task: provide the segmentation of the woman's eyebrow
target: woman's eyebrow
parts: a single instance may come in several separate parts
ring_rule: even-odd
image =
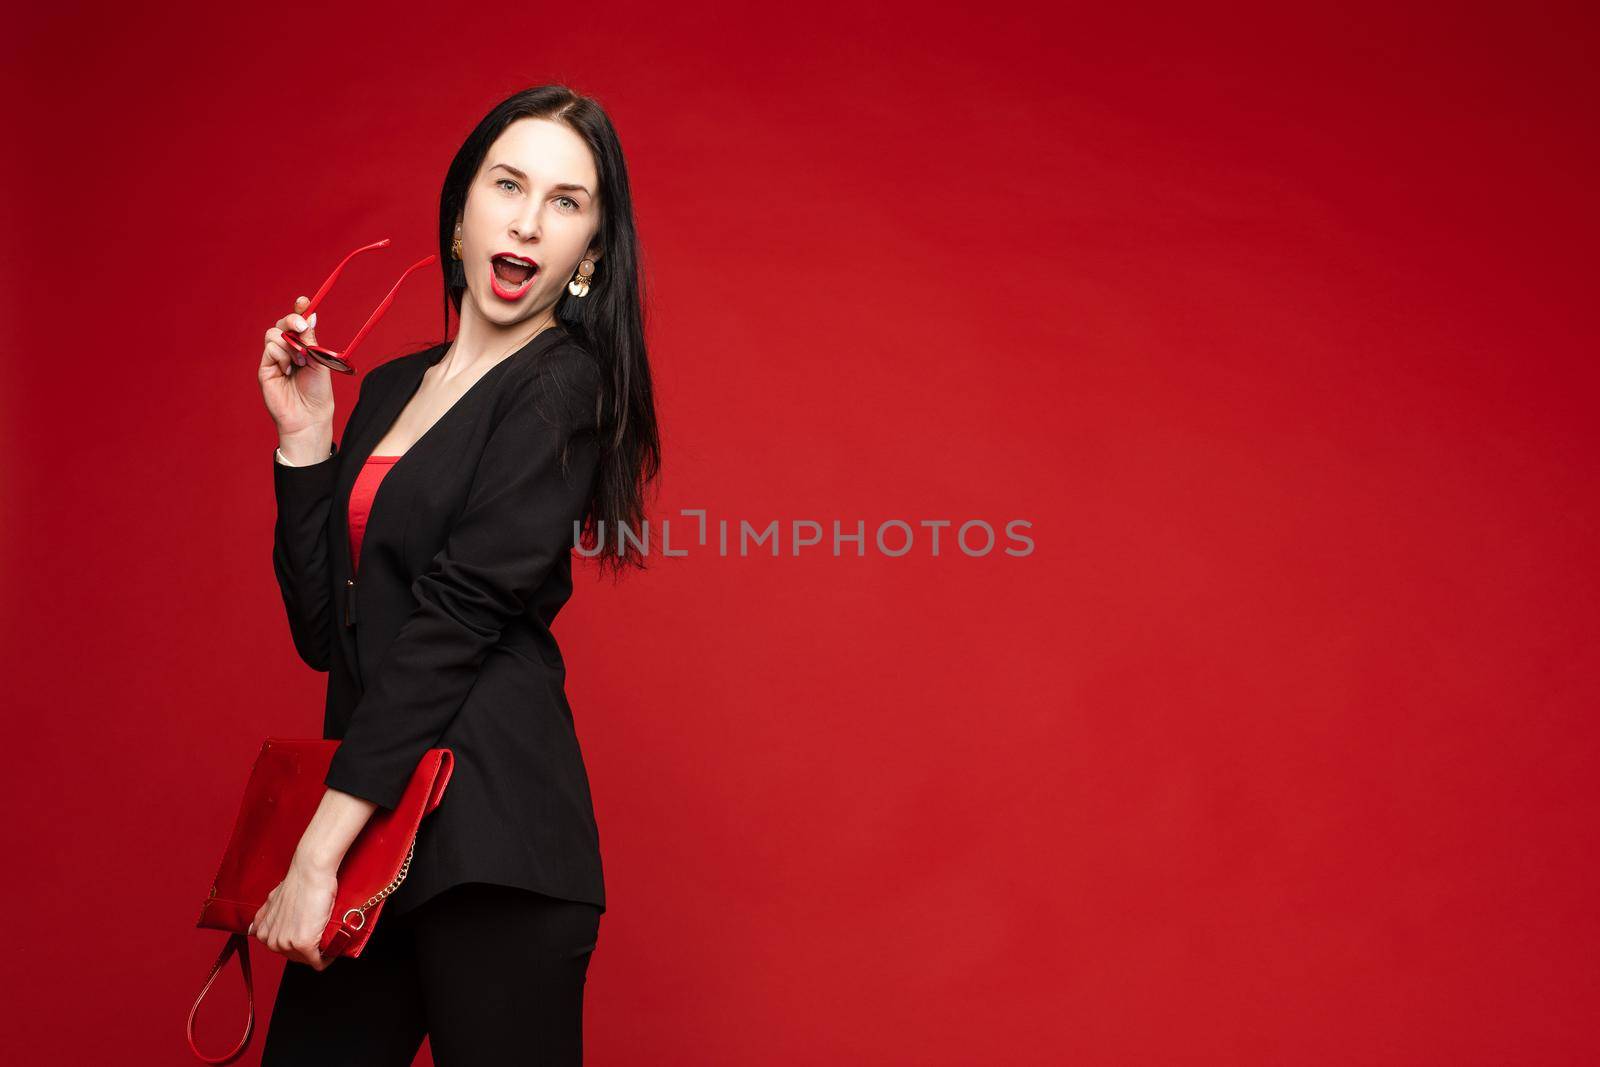
[[[503,163],[491,164],[490,170],[498,168],[503,169],[525,182],[529,180],[528,175],[516,167]],[[581,191],[588,195],[592,196],[587,187],[576,183],[559,183],[552,186],[552,189]]]

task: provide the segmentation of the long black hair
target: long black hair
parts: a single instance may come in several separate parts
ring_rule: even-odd
[[[660,471],[660,446],[644,332],[644,289],[638,241],[624,156],[612,122],[598,102],[562,85],[544,85],[519,92],[496,105],[469,134],[448,168],[440,198],[439,259],[445,266],[444,315],[447,338],[451,308],[459,315],[466,287],[464,265],[450,255],[456,220],[464,211],[468,190],[492,145],[512,122],[529,117],[564,123],[588,144],[597,168],[601,219],[596,241],[601,252],[586,296],[578,299],[563,288],[556,316],[596,359],[602,370],[600,471],[582,520],[580,543],[587,555],[593,552],[599,530],[605,532],[603,549],[592,555],[601,570],[619,577],[627,565],[645,567],[641,553],[624,554],[618,532],[624,524],[637,535],[643,528],[645,491]]]

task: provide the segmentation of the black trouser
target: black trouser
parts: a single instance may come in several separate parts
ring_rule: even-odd
[[[558,899],[515,887],[470,883],[450,888],[396,919],[380,915],[377,928],[360,958],[340,958],[321,972],[293,960],[286,964],[263,1047],[262,1067],[410,1067],[426,1033],[436,1067],[499,1067],[506,1064],[581,1065],[583,993],[589,961],[597,943],[600,909],[595,905]]]

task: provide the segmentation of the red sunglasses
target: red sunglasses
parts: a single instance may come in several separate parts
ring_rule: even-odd
[[[389,292],[341,353],[326,347],[304,342],[297,331],[283,331],[283,341],[297,352],[315,359],[332,370],[348,374],[356,373],[351,357],[356,348],[390,306],[405,278],[415,271],[436,261],[438,255],[429,255],[406,269]],[[343,259],[312,297],[302,316],[309,317],[337,280],[345,266],[358,254],[386,247],[392,242],[386,238],[355,250]]]

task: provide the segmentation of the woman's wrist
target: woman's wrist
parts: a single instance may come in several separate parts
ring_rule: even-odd
[[[302,834],[293,857],[293,864],[311,872],[323,873],[336,872],[349,848],[376,809],[376,804],[330,788],[324,791],[323,800]]]
[[[333,452],[332,426],[294,434],[280,435],[280,442],[276,453],[278,461],[288,466],[309,466],[326,460]]]
[[[336,874],[342,861],[342,854],[335,854],[325,851],[318,851],[302,846],[296,850],[292,858],[291,868],[297,868],[313,874]]]

